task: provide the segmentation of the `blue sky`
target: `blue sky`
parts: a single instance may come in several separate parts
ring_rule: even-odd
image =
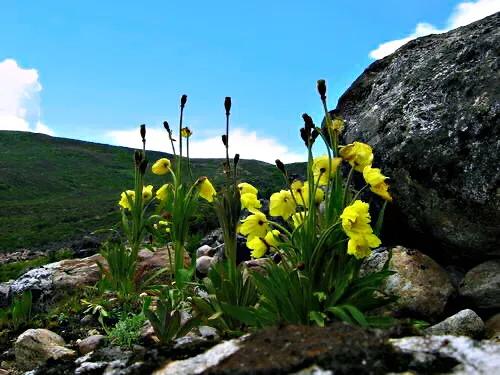
[[[195,156],[219,156],[224,152],[218,141],[224,125],[223,98],[228,95],[233,98],[232,122],[236,150],[244,157],[271,161],[278,157],[288,161],[300,159],[303,150],[298,135],[302,112],[309,112],[319,123],[321,116],[321,106],[315,90],[316,79],[323,78],[328,82],[330,108],[334,107],[338,98],[370,63],[411,38],[433,32],[442,32],[500,10],[500,0],[458,0],[302,1],[80,1],[18,1],[0,1],[0,129],[33,130],[70,138],[133,146],[141,144],[136,130],[141,123],[147,123],[150,136],[149,147],[156,149],[168,146],[160,125],[165,118],[172,124],[177,123],[179,96],[184,93],[188,95],[186,122],[192,129]]]

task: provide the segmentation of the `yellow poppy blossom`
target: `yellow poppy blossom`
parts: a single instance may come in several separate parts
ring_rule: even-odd
[[[292,194],[298,205],[304,206],[303,192],[303,188],[304,184],[302,181],[298,180],[294,180],[291,185],[291,190]]]
[[[160,200],[162,201],[168,198],[169,192],[169,184],[165,184],[159,188],[156,192],[156,197]]]
[[[294,213],[296,208],[296,204],[294,200],[290,191],[286,190],[282,190],[279,192],[273,193],[270,198],[270,203],[269,214],[272,216],[281,216],[286,220]]]
[[[373,160],[373,155],[372,148],[367,144],[359,142],[354,142],[354,143],[341,147],[340,152],[340,156],[345,160],[349,162],[352,167],[358,172],[362,172],[365,167],[372,164]]]
[[[328,155],[323,155],[313,159],[313,171],[315,182],[319,180],[319,185],[322,186],[327,185],[330,179],[334,177],[337,169],[341,163],[342,158],[336,157],[338,158],[329,159]]]
[[[149,185],[144,187],[143,186],[142,194],[143,200],[146,201],[150,200],[151,199],[153,195],[152,191],[153,189],[153,185]]]
[[[360,235],[355,235],[351,237],[348,242],[348,246],[347,253],[354,256],[358,259],[365,258],[371,254],[371,248],[375,248],[381,245],[381,241],[375,234],[371,233],[370,234]]]
[[[370,186],[371,191],[380,196],[384,199],[388,201],[392,201],[392,198],[388,191],[389,186],[384,182],[388,177],[384,176],[379,168],[373,168],[370,166],[366,166],[363,170],[363,175],[365,180]]]
[[[299,227],[303,222],[307,214],[307,212],[305,212],[301,211],[303,212],[298,212],[292,215],[292,220],[294,227],[295,228]]]
[[[367,234],[372,233],[372,229],[370,225],[371,217],[369,211],[369,204],[357,199],[352,205],[346,207],[343,211],[340,217],[342,221],[342,226],[347,235],[351,237],[357,234]]]
[[[189,138],[192,134],[192,131],[187,127],[185,127],[181,129],[181,136],[185,138]]]
[[[247,241],[247,247],[252,250],[250,255],[254,258],[259,258],[263,256],[270,248],[277,246],[278,242],[277,238],[281,233],[277,230],[273,230],[268,232],[264,238],[260,237],[253,237],[251,240]]]
[[[127,195],[131,200],[133,202],[135,198],[135,192],[132,190],[128,190],[121,193],[121,198],[119,202],[119,204],[122,208],[131,210],[131,206],[128,197],[127,199]]]
[[[242,208],[246,208],[247,209],[251,212],[259,208],[261,208],[262,205],[255,194],[251,193],[243,193],[245,194],[241,194],[240,199]]]
[[[237,185],[240,191],[240,195],[241,194],[251,193],[256,195],[258,194],[258,190],[252,185],[248,183],[244,182]]]
[[[209,202],[213,202],[216,191],[211,183],[207,177],[200,177],[198,181],[199,187],[199,196],[205,199]]]
[[[163,175],[169,172],[170,171],[171,163],[169,159],[165,158],[162,158],[158,160],[152,165],[152,172],[157,175]]]
[[[255,237],[264,237],[266,234],[269,226],[268,221],[264,213],[256,210],[253,214],[247,217],[246,219],[242,220],[242,223],[239,228],[239,232],[243,235],[248,237],[248,241]]]
[[[302,194],[304,202],[305,207],[309,208],[309,197],[310,193],[309,192],[310,186],[308,182],[306,182],[303,187],[302,190]],[[324,191],[318,187],[316,187],[315,195],[314,200],[315,203],[318,204],[323,201],[324,197]]]

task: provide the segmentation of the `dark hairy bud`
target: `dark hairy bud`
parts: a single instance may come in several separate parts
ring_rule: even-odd
[[[233,162],[234,164],[235,169],[240,159],[240,155],[239,154],[235,154]]]
[[[277,159],[275,161],[276,166],[282,173],[286,174],[286,169],[284,164],[281,160]]]
[[[139,167],[144,157],[142,151],[136,150],[134,152],[134,157],[135,165]]]
[[[231,97],[225,97],[224,105],[227,117],[230,113],[231,105]]]
[[[310,131],[311,130],[315,127],[314,123],[311,117],[306,113],[305,112],[302,116],[302,117],[304,121],[304,125],[306,129],[306,130]]]
[[[144,124],[140,125],[140,134],[143,142],[145,142],[146,132],[146,126],[147,125]]]
[[[311,143],[314,143],[316,139],[319,135],[319,133],[315,127],[311,133]]]
[[[165,129],[168,133],[171,133],[171,130],[167,121],[165,121],[164,120],[163,125]]]
[[[319,93],[322,100],[325,100],[326,98],[326,92],[327,90],[326,85],[326,81],[322,79],[317,81],[317,85],[318,93]]]
[[[222,142],[226,148],[227,147],[228,147],[227,141],[227,137],[225,134],[221,136]]]
[[[301,128],[300,130],[300,134],[301,138],[304,142],[307,148],[308,144],[308,133],[307,133],[305,128]]]
[[[146,171],[148,163],[148,161],[149,160],[146,159],[142,160],[139,166],[139,171],[141,175],[144,175]]]
[[[183,94],[181,97],[180,105],[183,109],[187,101],[187,95]]]

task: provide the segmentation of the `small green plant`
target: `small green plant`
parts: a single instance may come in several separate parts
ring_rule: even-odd
[[[82,298],[81,303],[81,304],[86,307],[85,314],[89,314],[89,313],[97,317],[98,322],[99,322],[104,330],[107,331],[107,327],[105,323],[105,319],[109,317],[109,313],[103,305],[83,299]]]
[[[22,327],[24,327],[30,323],[32,319],[32,293],[28,290],[22,294],[14,297],[10,306],[6,308],[0,309],[0,327],[6,326],[10,327],[14,330],[18,330]]]
[[[164,288],[156,302],[156,309],[151,309],[152,297],[146,297],[144,303],[143,312],[152,325],[156,335],[163,344],[168,344],[173,340],[186,334],[195,326],[199,323],[196,317],[190,317],[184,322],[182,322],[182,313],[185,307],[185,303],[180,290],[176,288]]]
[[[141,330],[146,320],[145,315],[141,313],[136,315],[127,315],[122,319],[119,320],[113,328],[109,331],[108,336],[113,343],[122,347],[130,348],[137,343],[140,337]]]

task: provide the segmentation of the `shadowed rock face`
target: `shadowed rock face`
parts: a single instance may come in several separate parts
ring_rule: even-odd
[[[414,236],[428,239],[427,244],[448,261],[465,263],[500,256],[500,192],[499,183],[500,137],[500,12],[480,21],[444,34],[427,36],[410,42],[391,55],[370,65],[340,99],[335,112],[341,114],[346,121],[346,129],[343,135],[345,144],[357,140],[369,143],[374,149],[376,157],[374,164],[390,177],[394,200],[393,211],[403,218],[404,225]],[[399,224],[387,230],[394,232],[403,227]]]

